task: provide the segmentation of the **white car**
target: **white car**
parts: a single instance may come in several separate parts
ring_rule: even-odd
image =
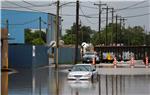
[[[93,58],[95,58],[96,63],[99,63],[100,61],[99,56],[94,52],[87,52],[85,53],[84,54],[82,60],[83,63],[92,63],[93,62]]]
[[[97,75],[98,73],[95,68],[92,64],[77,64],[73,66],[72,70],[68,70],[70,71],[67,78],[71,80],[85,80],[97,78]]]

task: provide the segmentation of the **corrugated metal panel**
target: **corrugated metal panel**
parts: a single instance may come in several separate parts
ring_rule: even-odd
[[[49,61],[48,63],[48,48],[44,46],[35,46],[35,62],[33,62],[33,64],[36,68],[37,67],[48,65]]]
[[[9,67],[12,68],[19,68],[17,67],[22,68],[31,68],[32,66],[32,46],[30,45],[9,45],[9,58],[8,56],[9,60]]]
[[[61,47],[60,49],[59,47],[58,53],[59,51],[58,62],[60,64],[64,64],[73,63],[74,61],[74,57],[75,49],[73,48],[65,47]],[[81,58],[80,55],[81,57],[80,53],[80,49],[78,49],[78,61],[82,60],[81,59]],[[56,57],[54,57],[54,64],[56,61]],[[55,51],[56,53],[56,48]]]
[[[33,66],[38,67],[48,65],[48,54],[47,52],[48,48],[44,46],[35,46],[35,55],[33,58],[33,46],[31,45],[9,45],[9,67],[12,68],[18,69],[19,68],[32,68]]]

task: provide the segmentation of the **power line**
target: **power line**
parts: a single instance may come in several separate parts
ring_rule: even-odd
[[[85,5],[81,5],[81,7],[84,7],[92,9],[97,9],[99,8],[87,6]]]
[[[60,7],[65,6],[69,4],[75,4],[77,2],[66,2],[68,3],[61,4]]]
[[[132,7],[136,6],[143,3],[147,1],[147,0],[143,1],[142,1],[131,5],[123,8],[117,9],[116,10],[118,11],[128,9]]]
[[[23,2],[36,7],[40,7],[51,6],[57,2],[54,2],[50,4],[37,5],[29,2],[27,1],[22,0],[24,1]]]
[[[142,14],[129,16],[123,17],[126,18],[130,18],[143,16],[148,15],[150,15],[150,13],[144,13],[146,14]],[[94,17],[87,15],[83,14],[85,15],[79,15],[84,17],[87,18],[97,18],[99,17]],[[76,15],[66,14],[62,14],[62,16],[74,16]],[[111,17],[109,17],[109,20],[111,20]]]
[[[121,10],[119,9],[115,9],[114,12],[126,10],[131,9],[131,10],[134,9],[139,9],[143,8],[150,7],[148,4],[147,6],[143,6],[130,8]],[[99,14],[86,14],[89,16],[94,16]],[[103,13],[101,14],[105,14],[107,13]],[[109,11],[109,13],[110,13],[110,12]]]
[[[127,8],[130,9],[138,9],[143,8],[150,7],[149,5],[145,6],[141,6],[139,7]],[[117,11],[118,10],[119,11],[123,11],[119,9],[114,9]],[[124,9],[122,10],[126,10],[128,9]]]
[[[126,18],[130,18],[143,16],[148,15],[150,15],[150,13],[144,13],[146,14],[142,14],[130,16],[123,17]]]
[[[146,7],[150,7],[149,5],[148,6],[134,7],[134,6],[137,6],[137,5],[141,4],[147,1],[146,0],[141,2],[139,2],[135,4],[123,8],[120,8],[120,9],[115,9],[115,11],[114,12],[123,11],[123,10],[127,10],[127,9],[139,9],[139,8],[146,8]],[[98,15],[98,14],[88,14],[88,16],[92,16],[92,15]],[[87,7],[88,8],[88,6],[84,6],[84,7]],[[102,13],[102,14],[106,14],[106,13]],[[83,5],[82,5],[83,6]],[[90,8],[90,7],[89,7]],[[132,7],[133,7],[133,8]],[[109,12],[110,13],[110,12]]]
[[[42,23],[47,25],[51,25],[52,24],[48,23],[42,19],[41,20]]]
[[[84,13],[82,9],[80,8],[82,7],[79,7],[84,17],[86,17],[87,21],[92,24],[96,24],[94,23],[92,23],[87,17]]]
[[[9,3],[20,7],[23,8],[34,11],[39,12],[46,13],[48,12],[45,12],[34,9],[20,5],[16,3],[10,1],[6,1]]]
[[[11,23],[8,24],[13,26],[16,25],[24,25],[32,23],[39,20],[39,18],[37,18],[35,19],[24,22],[20,23],[9,24]],[[3,24],[7,24],[5,23],[0,23]]]

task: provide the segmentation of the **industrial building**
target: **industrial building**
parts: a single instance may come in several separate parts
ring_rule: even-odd
[[[55,32],[56,27],[55,18],[56,16],[54,14],[41,12],[22,11],[14,10],[10,10],[2,9],[1,12],[1,28],[7,27],[6,26],[6,20],[8,20],[8,28],[9,34],[8,36],[13,39],[9,40],[9,43],[18,44],[24,44],[25,42],[25,35],[24,30],[28,28],[29,29],[37,29],[35,30],[39,29],[41,23],[41,26],[42,30],[46,30],[46,36],[47,34],[46,40],[47,38],[46,42],[48,45],[51,41],[55,40]],[[60,26],[60,32],[59,36],[61,37],[61,23]],[[41,17],[41,22],[39,18]],[[61,18],[60,19],[61,21]]]

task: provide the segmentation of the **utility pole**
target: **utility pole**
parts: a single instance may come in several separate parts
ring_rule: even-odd
[[[116,45],[117,47],[118,39],[117,35],[117,31],[118,27],[117,29],[117,23],[118,15],[116,15]]]
[[[77,64],[78,56],[78,41],[79,35],[78,37],[79,27],[79,0],[77,0],[76,3],[76,38],[75,51],[75,55],[74,64]]]
[[[41,30],[41,17],[39,17],[39,36],[41,39],[41,33],[42,35]]]
[[[119,21],[120,19],[120,25],[119,25],[120,27],[119,32],[120,30],[119,35],[119,43],[121,43],[121,38],[122,34],[121,36],[122,32],[122,18],[120,17]]]
[[[79,28],[79,32],[80,30],[82,37],[81,41],[82,39],[82,43],[84,40],[83,35],[83,31],[81,32],[80,29],[81,25],[82,27],[82,23],[80,19]]]
[[[119,21],[120,19],[120,37],[119,35],[120,38],[118,39],[121,39],[122,33],[124,31],[122,31],[125,25],[125,22],[123,21],[127,20],[123,17],[120,17]],[[123,25],[122,26],[122,24],[123,24]]]
[[[144,46],[146,46],[146,37],[147,33],[146,32],[145,25],[143,26],[144,32]]]
[[[123,28],[125,28],[125,22],[127,19],[123,17],[122,21],[123,19]]]
[[[59,41],[59,6],[60,8],[59,4],[59,0],[57,0],[57,9],[56,13],[57,11],[56,16],[56,61],[55,68],[58,69],[58,55]]]
[[[102,8],[102,9],[106,9],[106,37],[105,44],[107,47],[108,43],[107,35],[108,29],[108,10],[113,8],[108,8],[108,5],[106,8]]]
[[[148,44],[147,38],[148,36],[147,37],[148,34],[146,29],[146,38],[145,36],[146,43],[146,47]]]
[[[101,34],[100,36],[101,32],[100,34],[101,28],[101,12],[102,14],[101,8],[102,6],[106,6],[108,4],[102,4],[100,0],[99,4],[95,4],[94,2],[94,5],[97,5],[99,8],[99,26],[98,24],[99,30],[99,40],[101,37],[100,38]]]
[[[111,11],[112,13],[112,26],[111,39],[111,44],[113,44],[113,38],[114,26],[114,8],[109,8],[113,10]]]
[[[2,28],[1,35],[2,49],[1,47],[2,51],[2,56],[1,59],[2,57],[1,61],[2,65],[1,66],[2,70],[8,70],[8,31],[9,29],[8,20],[6,20],[6,27],[7,28],[3,29]]]

